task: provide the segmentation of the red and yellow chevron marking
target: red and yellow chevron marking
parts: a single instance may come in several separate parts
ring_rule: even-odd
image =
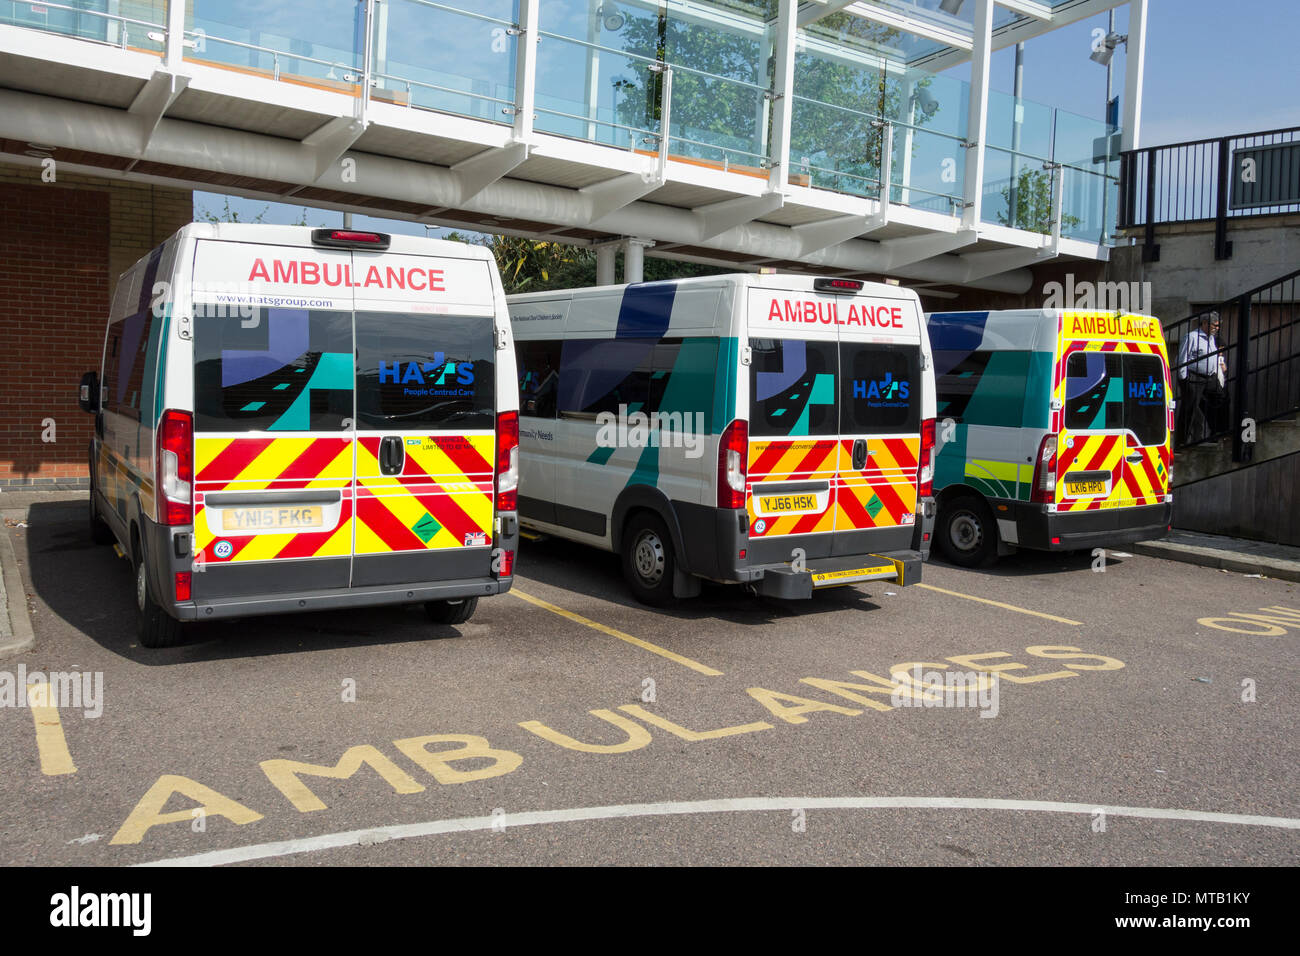
[[[1057,482],[1056,497],[1059,511],[1076,511],[1093,510],[1111,506],[1119,498],[1119,487],[1123,470],[1125,447],[1123,435],[1071,435],[1073,447],[1068,447],[1062,442],[1058,454]],[[1109,495],[1105,496],[1072,498],[1066,497],[1066,477],[1070,472],[1101,471],[1109,472],[1112,476]]]
[[[1129,446],[1125,435],[1071,435],[1063,428],[1063,412],[1053,412],[1052,428],[1060,434],[1059,445],[1057,502],[1059,510],[1093,510],[1161,503],[1168,488],[1168,472],[1172,458],[1173,411],[1167,413],[1166,441],[1161,445],[1146,447]],[[1073,312],[1062,315],[1058,340],[1053,395],[1060,407],[1064,404],[1067,355],[1075,350],[1155,355],[1161,359],[1166,395],[1172,394],[1172,384],[1166,348],[1158,323],[1148,324],[1148,338],[1068,338],[1064,333]],[[1064,478],[1068,471],[1103,470],[1112,473],[1111,492],[1104,498],[1066,498]],[[1135,451],[1141,454],[1143,460],[1136,464],[1127,463],[1124,458]],[[1067,449],[1066,441],[1071,438],[1075,447]]]
[[[197,438],[195,444],[196,497],[195,528],[195,551],[202,561],[217,564],[296,558],[345,556],[352,554],[352,439],[345,437],[294,436],[270,438]],[[316,531],[244,533],[209,526],[204,496],[214,492],[292,491],[302,489],[339,489],[340,499],[339,519],[329,527]],[[219,557],[212,546],[219,541],[229,542],[230,553]]]
[[[355,554],[362,555],[491,545],[492,541],[495,437],[491,433],[471,435],[442,434],[404,438],[405,462],[400,475],[382,476],[378,460],[381,436],[368,436],[357,439],[357,512]]]
[[[852,467],[853,438],[839,441],[839,480],[836,496],[836,530],[853,530],[902,525],[906,515],[915,515],[917,496],[917,473],[920,442],[919,437],[867,439],[868,462],[860,472]]]
[[[834,437],[750,441],[748,473],[751,493],[747,499],[751,537],[769,537],[781,535],[827,532],[834,530],[836,509],[834,503],[836,470],[838,462],[838,440]],[[827,506],[823,512],[765,517],[756,514],[754,496],[761,493],[761,484],[767,482],[809,481],[826,480],[830,488]]]

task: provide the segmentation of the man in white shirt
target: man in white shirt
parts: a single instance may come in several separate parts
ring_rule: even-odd
[[[1178,357],[1182,435],[1181,444],[1196,443],[1208,437],[1220,417],[1220,412],[1226,403],[1226,393],[1219,376],[1226,371],[1226,364],[1219,353],[1218,339],[1220,320],[1218,312],[1208,312],[1199,317],[1195,327],[1181,341]]]

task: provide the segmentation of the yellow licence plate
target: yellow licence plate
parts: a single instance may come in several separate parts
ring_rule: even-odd
[[[226,509],[222,511],[222,530],[227,531],[238,531],[251,532],[272,530],[285,531],[319,528],[323,526],[323,515],[321,506],[277,506],[269,507]]]
[[[1087,481],[1083,482],[1066,482],[1066,496],[1073,497],[1099,495],[1103,495],[1107,493],[1106,481]]]
[[[840,581],[847,582],[863,576],[888,572],[893,573],[897,570],[893,564],[857,569],[851,569],[839,571],[813,573],[812,578],[814,586],[830,584]]]
[[[813,494],[807,495],[787,495],[765,496],[760,497],[760,510],[767,514],[778,513],[806,513],[819,511],[817,496]]]

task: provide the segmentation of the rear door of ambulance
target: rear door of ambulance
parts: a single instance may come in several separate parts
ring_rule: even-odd
[[[802,548],[809,559],[831,556],[836,519],[835,493],[839,466],[839,336],[835,326],[819,320],[818,315],[830,316],[838,297],[815,294],[807,288],[748,287],[745,310],[750,349],[748,455],[750,562],[755,563],[790,562],[794,546]]]
[[[921,407],[921,335],[919,309],[908,299],[883,299],[853,282],[838,282],[835,289],[750,289],[748,319],[752,355],[749,458],[751,541],[810,534],[826,536],[805,547],[808,557],[827,557],[909,549],[916,516]],[[765,550],[758,551],[764,561],[773,558]]]
[[[859,554],[910,549],[918,508],[918,465],[920,456],[923,392],[921,315],[914,299],[881,297],[878,293],[868,291],[842,297],[837,309],[840,335],[840,423],[834,554]]]
[[[354,587],[489,577],[492,561],[496,435],[496,346],[494,290],[489,261],[356,250],[353,254],[356,344],[356,484],[355,555],[351,580]]]
[[[1149,317],[1104,313],[1064,312],[1060,319],[1055,397],[1060,407],[1056,501],[1060,513],[1159,504],[1168,492],[1170,464],[1172,460],[1169,366],[1158,321]]]
[[[352,570],[354,495],[353,259],[347,250],[202,239],[197,242],[193,270],[195,541],[194,599],[199,602],[349,587]]]

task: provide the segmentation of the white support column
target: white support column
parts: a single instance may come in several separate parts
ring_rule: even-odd
[[[184,29],[186,6],[185,0],[169,0],[167,11],[166,53],[165,57],[166,69],[172,73],[181,71],[183,58]]]
[[[642,282],[644,275],[644,250],[655,245],[654,241],[634,238],[628,238],[624,244],[624,283]]]
[[[587,124],[586,138],[590,141],[597,142],[598,125],[594,120],[598,117],[599,91],[599,52],[593,46],[599,42],[601,19],[597,12],[600,5],[600,0],[588,0],[588,15],[586,41],[588,45],[585,49],[585,68],[584,87],[586,99],[585,104],[590,120]]]
[[[373,82],[374,88],[385,89],[387,81],[377,74],[387,74],[388,66],[387,55],[388,23],[388,12],[391,0],[374,0],[375,4],[374,25],[375,34],[372,41],[373,51],[373,62],[372,71],[376,76]]]
[[[1147,0],[1130,0],[1128,38],[1125,50],[1126,56],[1126,72],[1122,126],[1121,150],[1131,150],[1138,148],[1140,137],[1141,109],[1144,83],[1145,41],[1147,14]]]
[[[912,169],[912,159],[914,144],[914,130],[916,105],[912,100],[915,89],[913,74],[905,73],[901,91],[905,119],[907,124],[904,128],[900,152],[902,161],[900,203],[904,205],[910,205],[910,184]]]
[[[798,5],[797,0],[780,0],[776,26],[774,86],[773,90],[771,139],[772,145],[769,190],[784,193],[789,180],[791,123],[793,106],[793,87]]]
[[[618,247],[617,242],[607,242],[595,245],[596,259],[596,285],[601,286],[613,285],[616,281],[615,272]]]
[[[536,95],[537,49],[540,0],[519,0],[519,32],[516,45],[516,72],[515,111],[513,121],[513,138],[515,142],[528,144],[532,141]]]
[[[975,0],[968,123],[968,146],[965,167],[963,224],[966,229],[976,228],[981,221],[983,188],[986,154],[987,113],[992,45],[991,38],[994,7],[994,0]]]

